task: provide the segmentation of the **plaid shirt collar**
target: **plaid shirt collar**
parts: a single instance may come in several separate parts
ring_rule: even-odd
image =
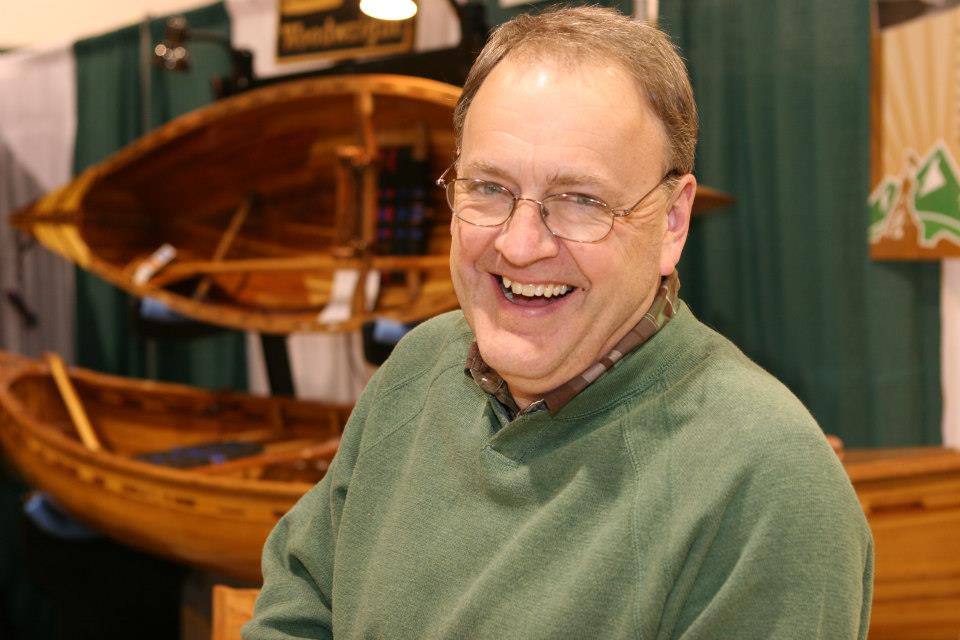
[[[659,288],[649,309],[640,321],[604,356],[583,372],[567,382],[548,392],[521,412],[509,391],[507,384],[499,374],[484,362],[476,342],[471,345],[465,365],[465,373],[471,377],[481,389],[495,398],[508,410],[511,419],[520,413],[530,413],[545,408],[551,415],[555,414],[573,398],[610,369],[625,356],[646,342],[671,319],[675,312],[679,286],[679,276],[675,271],[670,275],[662,278]]]

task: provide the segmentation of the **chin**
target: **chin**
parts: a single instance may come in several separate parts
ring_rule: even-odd
[[[486,363],[504,377],[532,379],[545,379],[555,370],[554,362],[556,355],[549,346],[539,344],[527,336],[518,336],[502,329],[486,332],[482,330],[476,334],[479,348]]]

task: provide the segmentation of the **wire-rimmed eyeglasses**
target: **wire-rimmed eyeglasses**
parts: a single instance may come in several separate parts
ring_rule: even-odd
[[[548,230],[556,237],[580,243],[593,243],[601,241],[609,234],[616,218],[626,216],[634,211],[669,178],[677,174],[675,170],[669,171],[632,206],[622,209],[614,209],[601,200],[590,196],[574,193],[564,193],[549,195],[540,200],[519,196],[506,187],[495,182],[480,179],[462,178],[448,178],[456,165],[452,165],[437,179],[436,184],[445,189],[447,201],[454,215],[463,222],[480,227],[494,227],[504,224],[514,213],[519,202],[528,201],[538,205],[540,216]]]

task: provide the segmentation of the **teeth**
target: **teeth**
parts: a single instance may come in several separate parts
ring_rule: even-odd
[[[556,296],[562,296],[572,288],[567,285],[559,284],[524,284],[513,281],[503,275],[502,279],[503,287],[511,292],[515,295],[522,295],[528,297],[542,296],[548,298]]]

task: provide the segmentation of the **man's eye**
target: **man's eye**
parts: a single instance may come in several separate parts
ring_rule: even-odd
[[[473,183],[473,191],[480,195],[488,196],[505,194],[505,188],[495,183],[485,182]]]
[[[566,199],[576,205],[584,207],[592,208],[605,209],[604,205],[600,200],[583,194],[567,194]]]

